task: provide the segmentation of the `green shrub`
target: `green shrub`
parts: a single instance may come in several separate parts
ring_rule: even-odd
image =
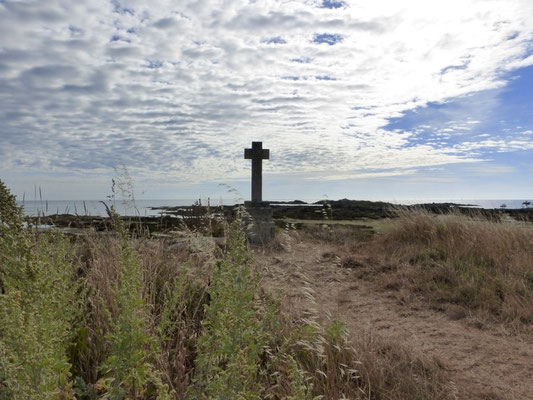
[[[282,317],[279,305],[260,289],[258,274],[252,269],[252,254],[247,249],[238,218],[229,230],[226,250],[210,269],[201,268],[212,261],[212,253],[206,257],[167,250],[163,241],[132,240],[117,215],[110,211],[115,232],[108,236],[88,235],[81,240],[70,241],[58,232],[38,233],[27,227],[14,198],[0,181],[0,399],[165,399],[277,399],[308,400],[320,398],[443,398],[441,381],[421,363],[414,373],[393,374],[412,364],[410,357],[389,351],[390,357],[383,361],[373,347],[362,354],[350,346],[343,325],[336,321],[325,327],[315,320],[301,321],[297,316]],[[430,259],[439,259],[442,249],[427,253]],[[470,287],[460,293],[465,299],[474,296]],[[530,282],[529,276],[523,273],[523,282]]]
[[[149,335],[150,321],[150,315],[143,298],[143,272],[137,255],[130,243],[128,236],[117,215],[113,214],[113,218],[115,227],[119,235],[120,245],[119,274],[117,283],[113,288],[113,292],[116,303],[116,316],[112,317],[111,329],[106,338],[110,346],[110,354],[100,368],[104,376],[99,382],[98,388],[105,391],[103,398],[117,399],[134,398],[156,398],[160,399],[171,398],[168,387],[162,383],[160,375],[154,367],[157,350],[156,341]]]
[[[172,281],[165,283],[160,301],[160,309],[156,330],[158,345],[160,349],[159,360],[159,365],[168,383],[176,393],[178,399],[185,398],[190,386],[194,369],[194,360],[196,356],[196,342],[204,314],[204,308],[208,298],[205,285],[192,280],[185,272],[181,271]]]
[[[0,282],[2,291],[0,295],[0,399],[54,399],[60,396],[67,398],[73,396],[69,361],[67,355],[67,351],[80,314],[78,295],[80,286],[75,280],[75,264],[70,252],[70,245],[67,239],[57,232],[35,235],[29,227],[25,227],[21,212],[16,205],[15,199],[0,180]]]
[[[252,273],[252,259],[245,247],[245,240],[237,221],[229,231],[228,249],[223,259],[218,261],[214,267],[208,292],[210,301],[206,308],[206,313],[203,323],[203,332],[198,341],[198,355],[196,361],[196,389],[194,398],[233,398],[260,399],[263,388],[259,380],[261,357],[270,338],[268,333],[264,328],[256,307],[255,298],[258,285],[257,277]]]

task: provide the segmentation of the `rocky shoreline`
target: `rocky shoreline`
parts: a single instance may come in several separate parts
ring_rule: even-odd
[[[280,222],[286,219],[309,220],[355,220],[389,218],[393,218],[401,212],[420,209],[431,213],[440,214],[454,212],[469,215],[482,215],[494,220],[500,220],[506,218],[533,222],[533,208],[511,209],[482,209],[469,204],[445,203],[430,203],[402,206],[384,202],[379,202],[342,199],[340,200],[324,200],[310,204],[297,200],[289,202],[271,202],[274,220]],[[197,205],[172,207],[153,207],[160,212],[160,216],[121,217],[124,224],[132,231],[148,233],[163,232],[186,229],[197,231],[210,231],[215,236],[219,236],[223,231],[222,221],[227,220],[231,221],[235,218],[238,205],[211,207]],[[74,232],[78,230],[91,229],[98,232],[104,232],[112,229],[110,217],[73,215],[69,214],[55,214],[48,216],[32,217],[31,222],[37,226],[67,228]]]

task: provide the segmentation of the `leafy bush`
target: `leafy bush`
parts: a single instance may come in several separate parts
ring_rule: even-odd
[[[372,368],[377,353],[371,348],[366,359],[349,344],[342,324],[336,322],[324,326],[315,321],[303,321],[296,316],[288,318],[281,315],[280,306],[261,290],[258,274],[253,270],[252,253],[247,249],[238,219],[229,230],[227,244],[222,256],[213,261],[213,252],[206,255],[167,250],[162,241],[132,239],[115,214],[111,213],[114,229],[106,235],[98,235],[69,240],[58,232],[40,233],[27,225],[7,188],[0,181],[0,399],[7,399],[213,399],[218,398],[311,400],[321,398],[399,398],[398,393],[415,398],[443,398],[441,381],[423,366],[416,370],[416,376],[392,374],[391,369],[405,369],[403,364],[388,365],[379,362]],[[406,357],[393,356],[394,360],[411,360]],[[391,376],[406,383],[398,386]]]
[[[241,231],[234,226],[228,239],[228,250],[223,258],[215,264],[208,291],[210,301],[206,308],[206,313],[203,323],[203,333],[198,340],[198,355],[196,361],[196,377],[197,391],[210,398],[261,398],[262,388],[259,383],[258,375],[260,371],[261,358],[269,339],[269,334],[264,328],[254,300],[258,286],[257,277],[252,273],[251,264],[252,260],[245,248],[245,240]]]
[[[75,264],[71,254],[69,241],[58,232],[36,235],[24,223],[21,212],[16,205],[15,199],[0,180],[0,282],[2,291],[0,295],[0,398],[5,399],[27,399],[31,398],[52,399],[61,396],[65,398],[73,397],[70,367],[67,352],[76,324],[79,320],[80,311],[78,295],[80,290],[79,283],[75,281]]]
[[[158,399],[171,398],[168,387],[164,385],[159,374],[154,367],[156,356],[156,342],[149,334],[150,321],[149,312],[143,298],[143,273],[139,260],[117,215],[112,215],[119,237],[121,249],[119,261],[119,268],[118,281],[113,288],[114,298],[116,302],[115,309],[117,315],[113,318],[110,312],[111,324],[111,329],[106,338],[110,346],[110,354],[100,368],[104,376],[99,382],[99,388],[107,392],[102,398],[120,399],[129,398],[148,398],[157,396]]]

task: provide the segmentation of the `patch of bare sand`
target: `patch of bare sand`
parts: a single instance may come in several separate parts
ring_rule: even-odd
[[[289,248],[279,252],[256,250],[255,262],[261,272],[265,289],[274,293],[281,291],[285,307],[303,313],[309,308],[318,306],[321,312],[345,323],[351,335],[366,334],[378,335],[406,347],[415,354],[421,354],[439,360],[448,372],[457,389],[457,398],[462,399],[533,399],[533,338],[525,336],[507,336],[497,329],[489,328],[482,330],[469,323],[467,319],[454,321],[444,314],[415,303],[399,301],[396,293],[376,290],[375,284],[357,278],[357,270],[342,268],[334,257],[324,257],[325,247],[311,242],[293,242]],[[310,299],[302,294],[302,288],[307,287],[313,291],[316,303],[310,304]]]

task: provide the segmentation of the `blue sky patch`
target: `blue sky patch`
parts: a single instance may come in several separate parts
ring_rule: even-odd
[[[111,3],[113,6],[113,12],[123,15],[128,14],[133,16],[134,14],[134,9],[125,7],[122,6],[118,0],[112,0]]]
[[[314,77],[316,78],[314,79],[321,80],[332,81],[336,80],[336,78],[326,75],[319,75]]]
[[[425,106],[406,112],[402,117],[389,119],[389,124],[383,127],[388,130],[413,133],[409,140],[411,146],[424,143],[431,144],[434,148],[448,147],[466,142],[471,143],[483,143],[488,139],[505,143],[520,140],[533,125],[533,98],[529,89],[533,87],[533,66],[517,70],[507,76],[509,83],[503,88],[482,91],[466,96],[455,98],[443,103],[429,103]],[[494,153],[499,148],[485,148],[478,151]]]
[[[447,72],[455,70],[466,70],[470,63],[470,60],[468,60],[462,64],[458,65],[452,65],[442,68],[439,73],[442,75],[446,74]]]
[[[122,42],[131,43],[131,40],[127,38],[115,34],[110,38],[110,42],[117,42],[121,41]]]
[[[148,66],[147,64],[147,68],[153,69],[157,69],[162,67],[163,65],[162,61],[158,60],[147,60]]]
[[[266,38],[261,41],[262,43],[271,44],[286,44],[287,42],[282,37],[278,36],[274,37]]]
[[[307,57],[297,57],[299,58],[294,58],[290,60],[293,62],[306,64],[311,62],[312,60],[311,58]]]
[[[300,77],[299,76],[295,76],[292,75],[288,76],[283,76],[282,79],[287,80],[291,80],[296,81],[300,80]]]
[[[334,45],[340,42],[342,42],[343,38],[343,36],[339,34],[321,33],[323,34],[315,34],[312,41],[313,43],[322,44],[324,43],[330,45]]]
[[[323,0],[322,5],[321,3],[321,8],[336,9],[341,8],[345,6],[345,2],[343,1],[327,0]]]
[[[81,36],[84,32],[84,30],[78,27],[71,25],[69,25],[69,30],[72,36]]]

